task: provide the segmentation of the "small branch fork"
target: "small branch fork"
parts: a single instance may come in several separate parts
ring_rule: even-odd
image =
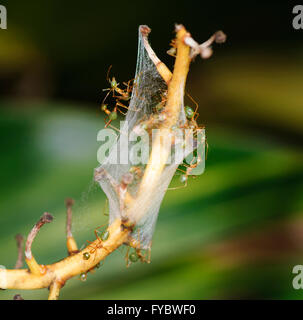
[[[130,243],[130,235],[136,223],[149,207],[154,199],[146,199],[153,191],[158,182],[166,162],[166,149],[163,153],[164,157],[158,162],[151,161],[154,154],[162,154],[161,144],[156,138],[153,144],[151,158],[146,168],[136,199],[132,198],[127,192],[127,187],[129,180],[126,175],[119,184],[112,182],[121,200],[121,206],[123,206],[123,219],[116,219],[107,228],[108,237],[102,241],[98,238],[84,249],[79,251],[75,240],[72,234],[72,208],[74,201],[67,198],[65,202],[67,211],[66,226],[67,248],[69,256],[62,260],[50,265],[39,265],[32,254],[32,244],[37,234],[43,225],[52,221],[53,217],[48,213],[44,213],[28,235],[25,250],[25,259],[29,269],[0,270],[0,289],[12,289],[29,290],[45,288],[49,288],[49,300],[58,299],[60,291],[67,280],[75,276],[85,274],[91,271],[110,254],[124,243]],[[178,119],[184,94],[185,83],[191,60],[198,54],[205,58],[205,50],[214,42],[223,42],[224,38],[222,34],[216,34],[203,44],[199,46],[182,25],[177,25],[175,46],[176,50],[176,59],[173,73],[159,60],[149,45],[147,38],[150,30],[147,26],[142,26],[140,30],[143,36],[145,47],[150,57],[155,64],[159,73],[168,85],[168,91],[165,109],[167,116],[162,128],[168,129],[172,127]],[[22,266],[22,240],[18,235],[18,260],[15,268]],[[94,179],[98,181],[106,176],[105,172],[96,171]],[[23,298],[19,295],[14,297],[17,301]],[[137,206],[145,202],[144,208]]]

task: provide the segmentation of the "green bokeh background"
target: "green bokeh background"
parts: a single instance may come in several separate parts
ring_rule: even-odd
[[[64,199],[72,196],[75,200],[73,232],[79,246],[94,238],[93,230],[98,226],[106,223],[107,217],[103,213],[105,196],[92,180],[93,169],[97,166],[96,153],[99,145],[96,140],[97,132],[105,125],[98,104],[102,98],[102,88],[107,87],[105,76],[109,65],[113,64],[113,72],[120,81],[132,78],[135,70],[138,24],[148,24],[152,28],[151,41],[155,50],[170,67],[174,60],[166,55],[175,22],[183,22],[196,39],[201,41],[217,29],[223,29],[228,35],[228,43],[216,48],[214,56],[206,61],[197,60],[192,64],[187,89],[200,105],[200,122],[206,125],[209,150],[205,174],[189,180],[187,188],[168,192],[161,208],[153,241],[152,264],[135,264],[126,269],[124,258],[125,248],[120,249],[106,259],[104,265],[93,274],[89,274],[85,284],[76,278],[69,281],[61,292],[61,299],[254,299],[299,299],[303,297],[302,290],[294,290],[292,286],[292,267],[303,263],[303,172],[302,159],[303,113],[303,51],[302,44],[303,31],[292,30],[292,6],[269,1],[265,4],[251,4],[248,11],[240,1],[203,3],[187,1],[178,3],[154,1],[145,6],[140,2],[109,2],[89,1],[85,4],[69,1],[64,2],[45,0],[42,5],[37,1],[1,1],[8,7],[8,31],[0,30],[0,124],[1,146],[0,169],[0,264],[10,268],[14,266],[17,254],[14,237],[17,232],[26,235],[44,210],[50,212],[55,216],[54,222],[42,228],[34,244],[33,250],[38,261],[46,265],[66,257]],[[47,299],[47,289],[35,291],[0,291],[0,299],[11,299],[18,292],[26,299]]]

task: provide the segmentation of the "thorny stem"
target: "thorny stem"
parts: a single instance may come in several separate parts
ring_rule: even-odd
[[[52,221],[52,218],[49,214],[45,214],[34,227],[27,239],[25,255],[29,270],[6,270],[0,269],[0,288],[5,289],[30,289],[50,288],[49,299],[58,299],[60,289],[62,288],[67,280],[77,275],[88,272],[93,270],[99,262],[103,260],[112,252],[124,243],[129,241],[130,235],[134,226],[131,221],[123,221],[120,219],[115,219],[107,229],[109,233],[108,239],[100,243],[100,239],[97,239],[80,252],[72,254],[60,261],[56,263],[42,267],[38,265],[31,252],[31,245],[37,233],[44,223]],[[190,35],[181,24],[176,27],[177,35],[177,55],[175,63],[173,75],[165,65],[154,54],[147,41],[147,36],[150,30],[148,27],[141,29],[141,32],[145,33],[145,45],[146,49],[153,58],[160,74],[168,84],[168,97],[165,109],[167,120],[163,123],[163,128],[169,128],[175,124],[179,116],[183,99],[185,83],[191,59],[190,53],[191,49],[185,42],[185,37],[190,37]],[[130,213],[135,211],[137,202],[144,193],[152,189],[156,184],[162,172],[166,159],[166,152],[164,152],[164,156],[156,166],[150,160],[144,175],[136,201],[132,201],[132,205],[128,211]],[[71,202],[67,202],[67,238],[73,239],[71,231]],[[157,152],[162,152],[162,147],[160,142],[157,138],[152,149],[152,156]],[[89,260],[83,259],[83,253],[91,252]],[[68,250],[70,254],[76,246],[74,247],[68,243]]]

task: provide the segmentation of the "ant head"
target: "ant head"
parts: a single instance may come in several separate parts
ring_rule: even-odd
[[[115,78],[114,76],[110,82],[112,88],[115,88],[117,85],[117,83]]]

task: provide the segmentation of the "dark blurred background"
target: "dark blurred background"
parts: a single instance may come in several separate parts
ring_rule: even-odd
[[[166,54],[176,23],[183,23],[197,41],[202,42],[220,28],[228,35],[227,43],[214,47],[214,55],[208,60],[197,59],[191,66],[187,89],[199,104],[200,122],[206,125],[209,153],[204,175],[191,179],[187,188],[168,192],[161,209],[153,245],[151,265],[133,265],[129,270],[124,267],[124,248],[108,258],[101,270],[90,276],[85,284],[76,279],[70,281],[62,291],[62,299],[140,299],[287,298],[302,298],[302,291],[292,288],[292,267],[303,262],[303,187],[302,146],[303,124],[303,30],[294,30],[292,26],[292,3],[287,1],[179,1],[68,1],[2,1],[8,12],[8,30],[0,30],[0,131],[1,135],[0,184],[0,264],[12,268],[16,257],[14,235],[19,232],[26,234],[44,210],[53,213],[57,220],[39,233],[34,249],[39,262],[46,264],[65,257],[64,234],[64,198],[72,195],[76,200],[74,232],[80,246],[93,238],[93,228],[106,222],[103,212],[105,198],[100,189],[92,184],[92,173],[97,164],[97,132],[104,126],[103,115],[99,108],[103,95],[102,89],[107,87],[106,74],[109,66],[113,64],[112,73],[121,83],[134,77],[137,54],[138,26],[145,23],[151,27],[150,42],[159,57],[172,69],[174,59]],[[47,298],[47,290],[21,293],[25,299]],[[0,299],[11,299],[15,291],[0,292]]]

